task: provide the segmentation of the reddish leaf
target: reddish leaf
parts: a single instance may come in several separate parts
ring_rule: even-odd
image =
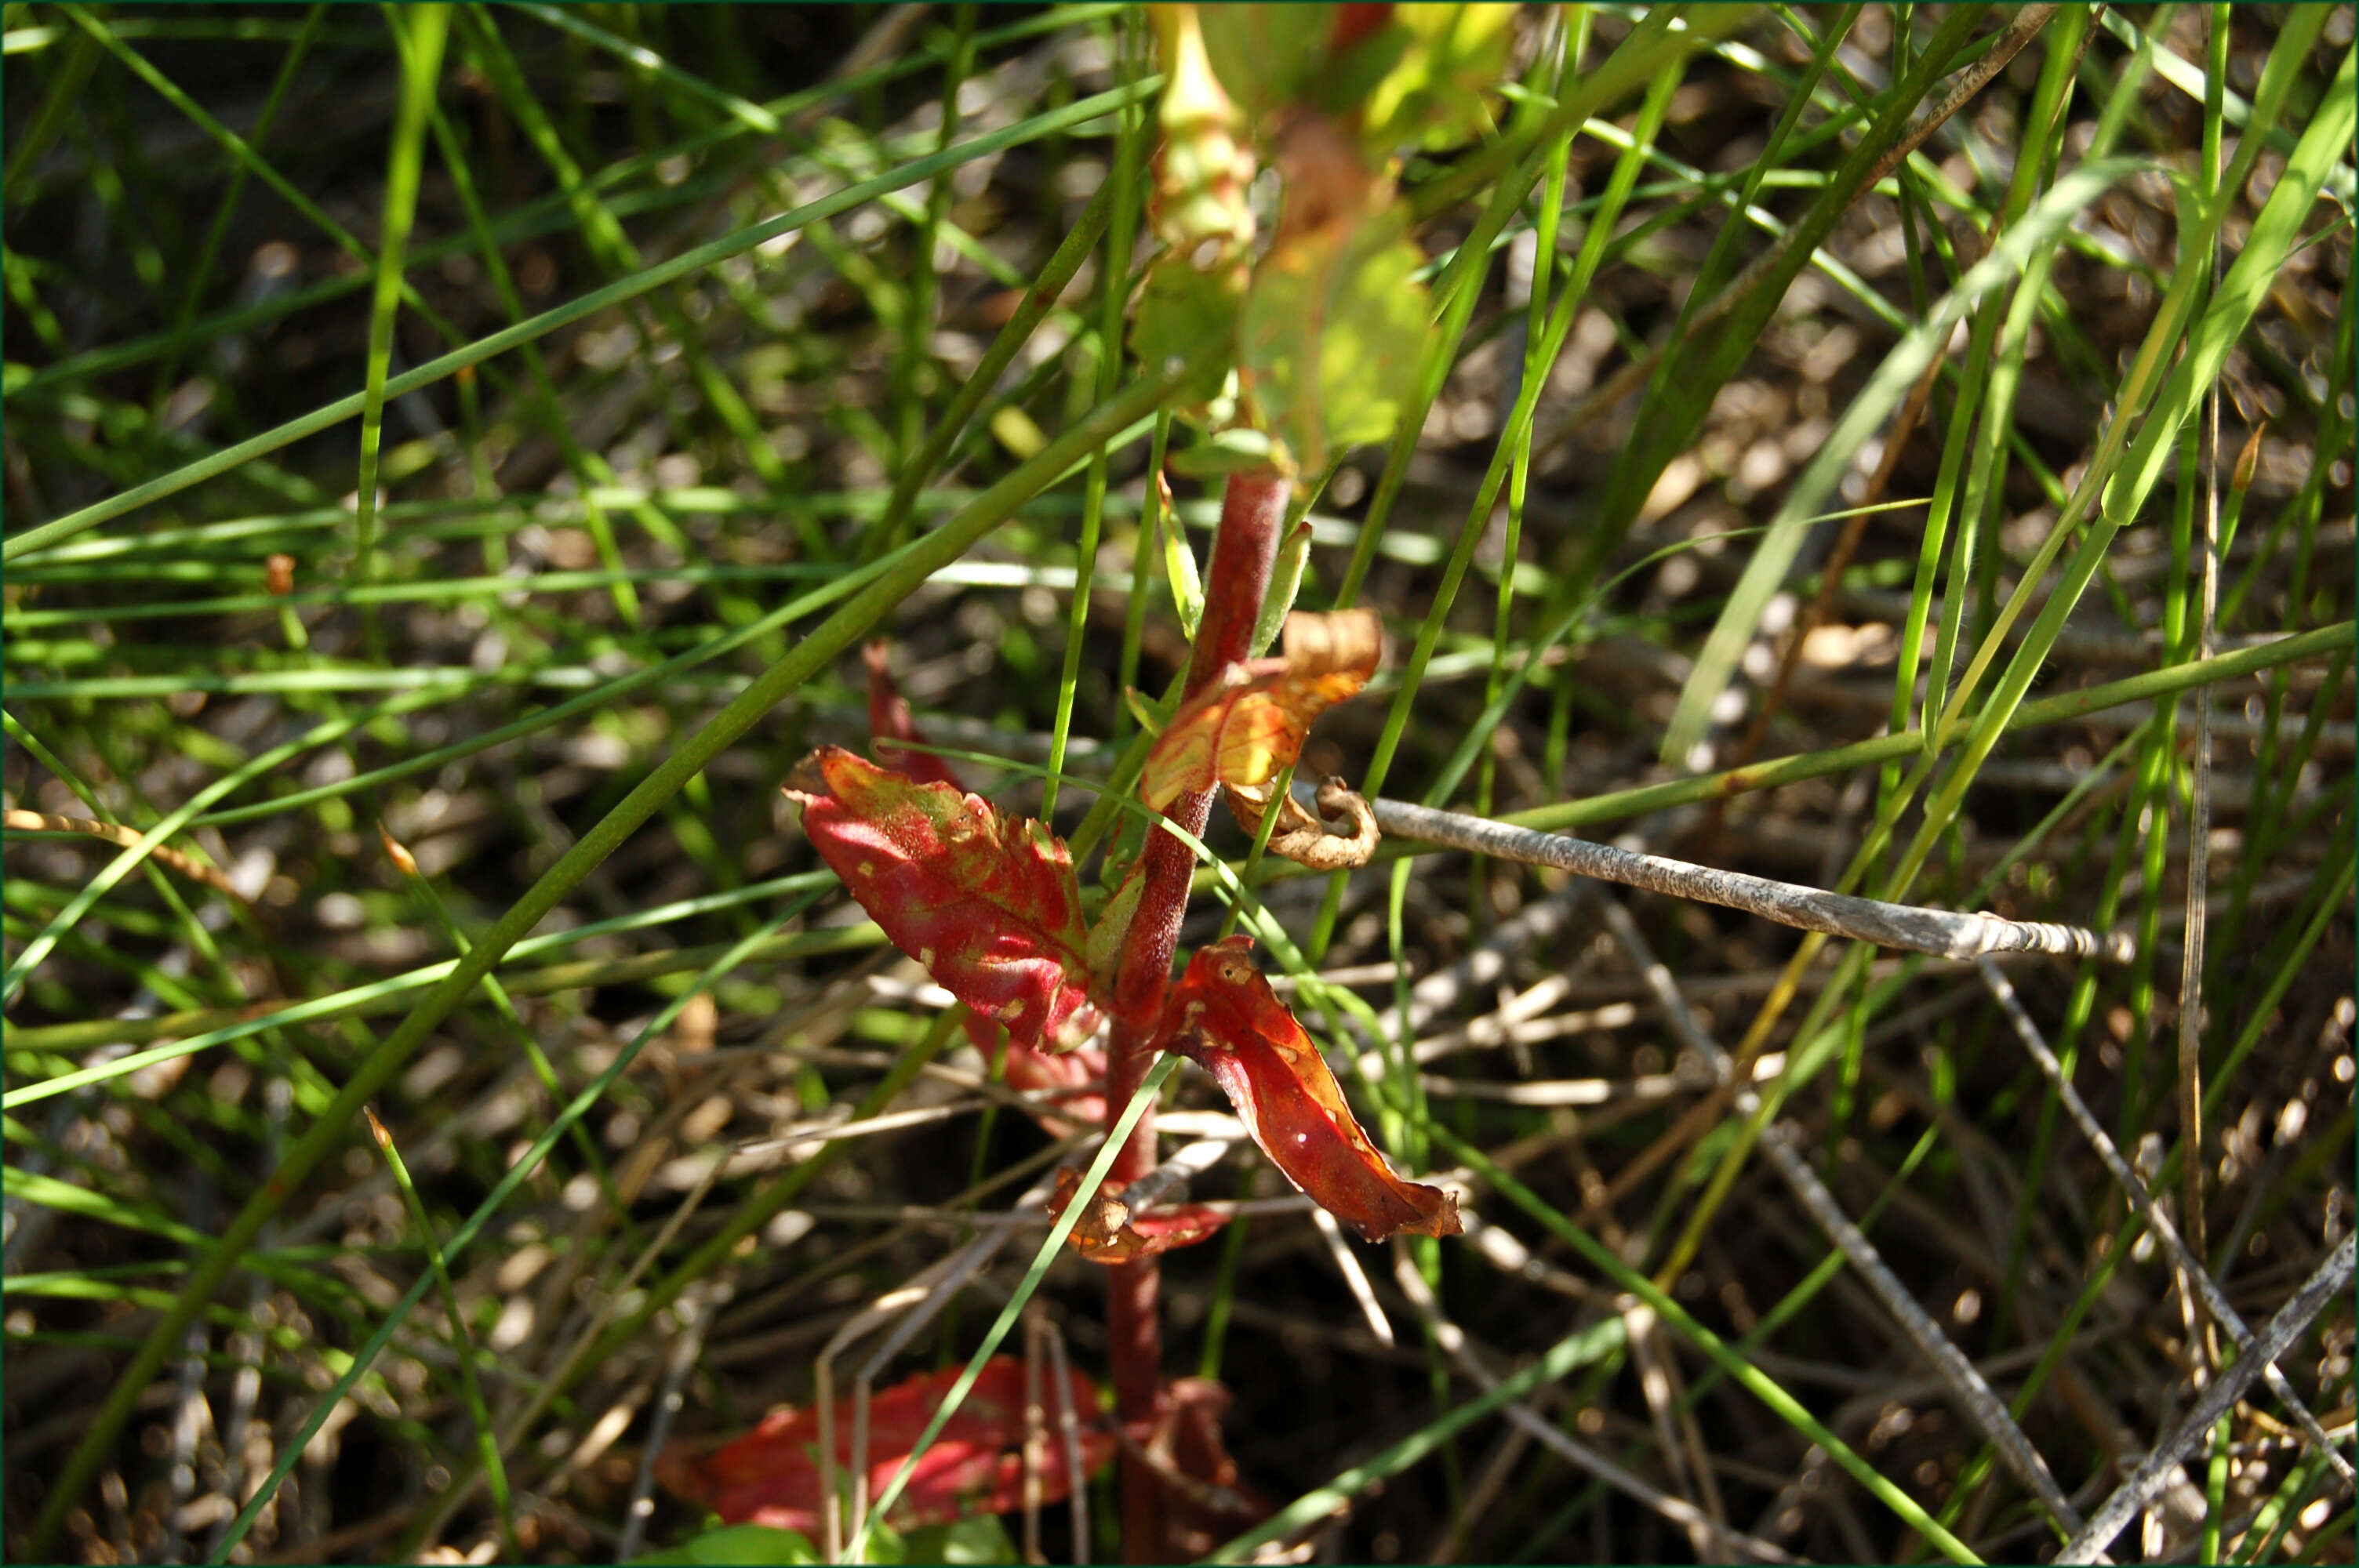
[[[1218,1381],[1185,1377],[1167,1381],[1158,1390],[1153,1422],[1126,1425],[1125,1444],[1140,1455],[1164,1484],[1163,1514],[1168,1545],[1178,1558],[1195,1559],[1210,1554],[1217,1546],[1269,1518],[1272,1506],[1242,1480],[1237,1465],[1226,1451],[1220,1432],[1220,1415],[1234,1401],[1231,1393]]]
[[[1103,1048],[1086,1044],[1066,1054],[1051,1054],[1004,1039],[992,1019],[969,1011],[962,1020],[969,1039],[988,1064],[1005,1048],[1007,1058],[1004,1076],[1007,1086],[1021,1091],[1049,1096],[1072,1113],[1072,1119],[1036,1110],[1033,1118],[1054,1138],[1103,1119],[1103,1096],[1084,1091],[1103,1085],[1106,1063]],[[868,674],[868,709],[873,751],[880,762],[916,781],[963,787],[947,760],[932,753],[908,750],[896,742],[925,742],[891,676],[887,643],[875,640],[864,646],[864,659]]]
[[[894,742],[926,742],[926,739],[917,728],[907,702],[899,694],[890,671],[887,643],[873,640],[863,648],[868,680],[867,701],[872,751],[879,762],[919,783],[937,783],[963,787],[945,759],[931,752],[912,751]]]
[[[1027,1370],[1019,1358],[1002,1355],[987,1362],[973,1389],[923,1456],[886,1522],[902,1530],[1024,1507]],[[811,1406],[777,1411],[750,1432],[717,1445],[676,1445],[658,1456],[655,1474],[669,1490],[720,1515],[726,1523],[749,1522],[817,1534],[821,1519],[819,1410]],[[870,1401],[869,1496],[875,1497],[888,1484],[962,1368],[954,1368],[910,1378]],[[1048,1505],[1070,1495],[1069,1475],[1054,1381],[1043,1369],[1039,1428],[1034,1450],[1038,1500]],[[1070,1372],[1071,1404],[1081,1421],[1082,1468],[1092,1471],[1114,1455],[1114,1437],[1093,1424],[1099,1409],[1097,1391],[1085,1375]],[[850,1466],[853,1401],[839,1400],[832,1413],[840,1475]]]
[[[1455,1197],[1439,1188],[1404,1182],[1394,1175],[1353,1118],[1318,1048],[1246,957],[1252,941],[1240,934],[1199,950],[1169,996],[1157,1044],[1181,1053],[1215,1077],[1253,1139],[1296,1185],[1372,1242],[1404,1231],[1437,1237],[1460,1233]]]
[[[1108,1265],[1128,1262],[1206,1240],[1229,1221],[1229,1214],[1200,1205],[1178,1205],[1134,1216],[1127,1205],[1100,1189],[1067,1238],[1075,1250],[1087,1260]],[[1056,1173],[1056,1189],[1046,1206],[1052,1220],[1062,1217],[1079,1185],[1082,1173],[1068,1165]]]
[[[1103,1046],[1087,1043],[1068,1053],[1054,1054],[1008,1042],[1004,1077],[1008,1087],[1049,1098],[1062,1113],[1034,1109],[1032,1118],[1053,1138],[1062,1138],[1085,1127],[1103,1125],[1107,1111],[1103,1089],[1107,1060]],[[970,1040],[974,1040],[988,1063],[994,1055],[989,1022],[971,1013],[968,1018]]]
[[[1286,622],[1280,658],[1255,660],[1235,667],[1229,681],[1207,688],[1178,711],[1151,751],[1142,779],[1142,794],[1147,805],[1160,808],[1185,793],[1223,785],[1249,787],[1262,784],[1296,759],[1310,724],[1329,707],[1358,691],[1376,669],[1382,652],[1381,621],[1373,611],[1350,611],[1330,614],[1295,613]]]
[[[804,806],[803,827],[816,849],[897,947],[915,957],[954,997],[1007,1026],[1016,1044],[1069,1050],[1093,1033],[1101,1019],[1089,999],[1079,888],[1066,847],[1037,820],[1004,818],[988,802],[946,784],[917,784],[837,747],[822,747],[799,765],[785,792]]]

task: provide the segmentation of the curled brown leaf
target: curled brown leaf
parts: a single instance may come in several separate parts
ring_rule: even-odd
[[[1279,816],[1267,841],[1268,851],[1315,870],[1343,870],[1367,864],[1382,838],[1369,804],[1339,777],[1331,776],[1321,784],[1315,798],[1319,815],[1315,816],[1289,794],[1279,795],[1275,781],[1254,786],[1230,786],[1224,794],[1232,814],[1245,830],[1256,834],[1274,800]]]
[[[1120,1198],[1102,1189],[1092,1196],[1067,1240],[1087,1260],[1107,1265],[1125,1263],[1207,1239],[1228,1222],[1228,1214],[1201,1205],[1175,1205],[1136,1214]],[[1068,1165],[1057,1171],[1055,1190],[1046,1206],[1052,1218],[1061,1218],[1079,1186],[1082,1173]]]

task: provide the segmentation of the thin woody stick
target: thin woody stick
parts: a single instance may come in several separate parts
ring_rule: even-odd
[[[1983,979],[2009,1019],[2023,1044],[2056,1089],[2060,1103],[2164,1248],[2170,1252],[2220,1325],[2229,1333],[2241,1358],[2256,1355],[2253,1336],[2194,1253],[2154,1202],[2151,1194],[2086,1107],[2004,974],[1986,958],[1977,961]],[[2354,1469],[2273,1360],[2262,1367],[2262,1377],[2311,1443],[2348,1485],[2354,1480]]]
[[[2068,925],[2014,922],[1988,913],[1958,913],[1881,902],[1724,871],[1389,799],[1374,802],[1375,817],[1383,832],[1522,863],[1551,866],[1604,881],[1745,911],[1789,926],[1957,960],[2013,952],[2088,957],[2122,964],[2135,957],[2135,943],[2126,933],[2098,933]]]
[[[2242,1398],[2261,1368],[2289,1350],[2327,1306],[2347,1295],[2354,1272],[2355,1237],[2348,1234],[2256,1337],[2254,1351],[2223,1370],[2166,1441],[2154,1449],[2134,1475],[2116,1490],[2087,1525],[2053,1560],[2060,1563],[2095,1563],[2112,1541],[2149,1501],[2184,1455],[2211,1431],[2221,1416]]]
[[[1995,1448],[2011,1473],[2041,1504],[2061,1530],[2078,1530],[2082,1521],[2047,1465],[1979,1370],[1914,1300],[1798,1149],[1790,1124],[1774,1119],[1763,1130],[1763,1147],[1773,1167],[1881,1303],[1977,1429]],[[1751,1119],[1760,1108],[1759,1096],[1735,1076],[1735,1064],[1704,1029],[1625,908],[1614,899],[1596,900],[1608,928],[1636,965],[1676,1033],[1722,1076],[1739,1114]]]

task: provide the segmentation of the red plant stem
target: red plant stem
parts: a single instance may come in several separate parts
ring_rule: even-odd
[[[1194,869],[1192,852],[1176,836],[1158,830],[1148,834],[1141,857],[1143,885],[1116,974],[1106,1099],[1109,1126],[1134,1096],[1150,1065],[1149,1047],[1162,1010]],[[1270,578],[1290,490],[1287,477],[1267,470],[1230,475],[1206,580],[1205,601],[1183,690],[1190,697],[1251,654],[1250,643]],[[1151,1421],[1159,1378],[1158,1266],[1152,1259],[1108,1269],[1110,1364],[1119,1418],[1125,1424]],[[1154,1474],[1126,1453],[1121,1465],[1125,1555],[1131,1562],[1159,1562],[1167,1557],[1158,1482]],[[1116,1190],[1155,1168],[1156,1148],[1151,1107],[1108,1172],[1107,1187]],[[1213,791],[1186,794],[1166,809],[1166,817],[1193,836],[1201,837],[1209,817]]]

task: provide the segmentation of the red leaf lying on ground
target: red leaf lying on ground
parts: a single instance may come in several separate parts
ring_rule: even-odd
[[[1123,1263],[1204,1241],[1228,1222],[1229,1214],[1200,1205],[1171,1206],[1134,1216],[1127,1204],[1100,1189],[1067,1239],[1084,1260],[1108,1265]],[[1061,1218],[1081,1182],[1081,1172],[1067,1165],[1057,1172],[1055,1190],[1046,1206],[1052,1219]]]
[[[1431,1186],[1404,1182],[1393,1174],[1353,1116],[1318,1048],[1246,956],[1252,941],[1240,934],[1200,949],[1169,995],[1157,1044],[1182,1053],[1216,1079],[1254,1140],[1295,1185],[1372,1242],[1404,1231],[1438,1237],[1458,1234],[1462,1229],[1453,1195]]]
[[[1349,611],[1327,614],[1296,612],[1285,623],[1280,658],[1254,660],[1236,667],[1228,682],[1208,687],[1180,708],[1155,743],[1142,776],[1142,795],[1147,805],[1160,808],[1185,793],[1223,785],[1260,785],[1297,758],[1310,724],[1329,707],[1358,691],[1375,671],[1382,654],[1381,619],[1372,611]]]
[[[1004,818],[988,802],[946,784],[919,784],[832,745],[816,751],[796,768],[785,793],[803,806],[803,828],[816,849],[897,947],[915,957],[954,997],[1007,1026],[1012,1041],[1022,1046],[1068,1050],[1093,1033],[1101,1019],[1089,999],[1079,886],[1065,845],[1036,820]]]
[[[1024,1507],[1027,1373],[1021,1359],[1003,1355],[988,1361],[969,1394],[923,1455],[886,1522],[907,1530]],[[751,1432],[711,1448],[674,1445],[658,1456],[655,1474],[669,1490],[719,1514],[725,1523],[754,1523],[816,1534],[821,1527],[818,1406],[776,1411]],[[888,1484],[962,1369],[954,1368],[911,1378],[870,1400],[868,1483],[872,1498]],[[1046,1506],[1070,1494],[1070,1471],[1061,1437],[1061,1409],[1052,1378],[1043,1368],[1035,1465],[1038,1500]],[[1081,1422],[1082,1465],[1085,1475],[1114,1456],[1115,1438],[1093,1424],[1100,1410],[1096,1390],[1085,1375],[1069,1371],[1071,1407]],[[838,1466],[850,1466],[853,1404],[847,1397],[833,1410]]]

